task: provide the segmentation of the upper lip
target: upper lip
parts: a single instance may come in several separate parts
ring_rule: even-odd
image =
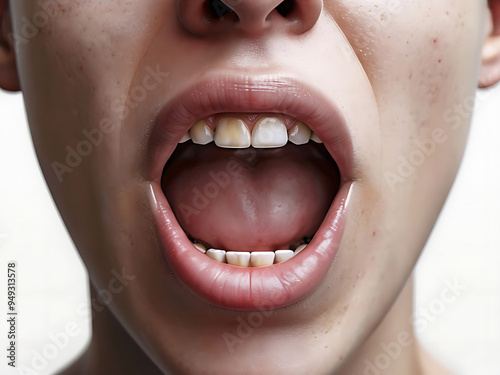
[[[323,94],[311,86],[292,76],[283,74],[249,75],[242,74],[238,75],[223,74],[209,76],[176,96],[165,105],[158,115],[150,136],[150,180],[159,182],[166,163],[183,135],[187,133],[192,125],[198,120],[214,114],[228,112],[263,113],[281,113],[305,122],[319,137],[337,164],[343,180],[351,180],[356,169],[354,164],[352,137],[346,120],[340,108]]]

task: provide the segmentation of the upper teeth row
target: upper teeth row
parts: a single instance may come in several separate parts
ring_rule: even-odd
[[[216,249],[207,249],[202,243],[194,243],[193,245],[200,251],[213,259],[222,263],[227,263],[235,266],[246,267],[257,267],[268,266],[288,260],[299,253],[307,247],[307,245],[303,244],[297,247],[295,251],[289,250],[263,251],[246,252],[236,251],[228,251]]]
[[[310,139],[318,143],[322,142],[313,131],[302,121],[298,121],[289,131],[282,120],[276,117],[262,117],[254,126],[251,134],[245,121],[234,117],[223,117],[218,123],[214,131],[208,127],[207,123],[203,120],[197,121],[179,142],[183,143],[191,139],[196,144],[204,145],[214,141],[218,147],[227,148],[246,148],[251,146],[255,148],[267,148],[282,147],[289,141],[297,145],[307,144]]]

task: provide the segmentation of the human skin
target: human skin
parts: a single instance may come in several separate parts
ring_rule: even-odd
[[[12,91],[22,87],[32,134],[40,164],[57,206],[89,272],[92,295],[108,287],[113,270],[124,270],[133,278],[108,306],[94,312],[92,342],[86,353],[66,373],[267,374],[361,374],[380,352],[380,343],[395,342],[401,332],[408,332],[411,343],[384,373],[389,374],[439,373],[436,369],[430,370],[413,339],[411,324],[412,292],[409,277],[455,178],[467,137],[471,114],[460,109],[473,97],[477,86],[488,86],[498,81],[497,11],[489,12],[486,1],[455,0],[385,1],[344,0],[334,1],[304,0],[298,2],[294,24],[273,10],[280,1],[232,1],[234,15],[208,24],[199,21],[199,1],[132,0],[128,1],[60,1],[58,8],[44,9],[39,1],[0,1],[3,36],[0,53],[0,85]],[[334,263],[317,288],[299,301],[268,312],[250,335],[230,349],[223,333],[236,333],[241,320],[246,321],[252,312],[217,307],[192,293],[178,278],[163,253],[176,250],[165,247],[158,234],[151,189],[162,175],[151,175],[151,133],[159,111],[189,86],[218,73],[275,81],[286,75],[307,83],[339,108],[347,121],[355,158],[343,237]],[[84,137],[82,131],[98,129],[104,118],[115,126],[72,171],[58,176],[53,161],[65,162],[69,146],[74,148]],[[400,172],[402,160],[407,160],[425,142],[434,146],[407,175]],[[144,78],[159,67],[156,84],[141,101],[131,97],[134,88],[144,86]],[[31,21],[38,11],[49,16],[33,37],[27,37],[23,17]],[[12,41],[10,20],[17,40]],[[496,10],[498,2],[492,0],[491,9]]]

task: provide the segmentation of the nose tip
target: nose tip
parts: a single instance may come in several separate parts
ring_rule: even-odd
[[[177,0],[177,11],[179,20],[186,30],[195,35],[204,36],[221,34],[227,32],[239,32],[247,36],[259,36],[273,29],[279,28],[295,34],[304,33],[314,26],[321,13],[323,4],[322,0]]]

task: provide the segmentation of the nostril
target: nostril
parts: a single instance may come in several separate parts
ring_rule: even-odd
[[[211,16],[217,19],[223,18],[225,14],[229,12],[233,12],[234,11],[220,0],[208,0],[207,3]],[[289,14],[294,10],[295,0],[284,0],[276,7],[276,11],[283,17],[285,17]]]
[[[208,5],[210,12],[213,17],[218,19],[221,18],[227,13],[232,11],[229,7],[220,0],[208,0]]]
[[[217,19],[223,18],[224,15],[229,12],[233,12],[234,11],[221,0],[208,0],[207,3],[211,16]],[[275,7],[276,11],[282,16],[285,17],[293,11],[295,0],[285,0]]]
[[[294,0],[285,0],[279,4],[276,8],[277,12],[282,16],[285,17],[293,10],[294,6]]]
[[[249,36],[257,36],[271,29],[275,30],[280,28],[291,34],[302,34],[314,26],[322,11],[323,0],[177,0],[177,13],[180,23],[186,31],[193,35],[202,36],[227,34],[232,31],[238,31]]]

